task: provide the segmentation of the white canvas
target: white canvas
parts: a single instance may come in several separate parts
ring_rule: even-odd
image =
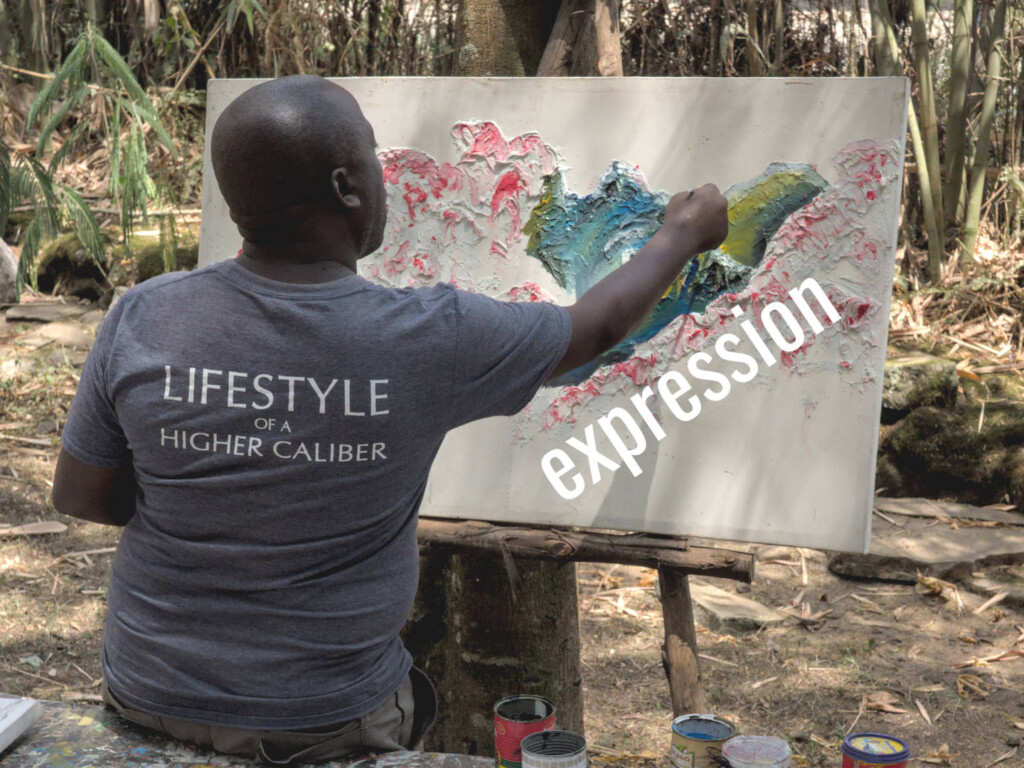
[[[521,415],[475,423],[450,434],[436,462],[421,512],[425,515],[633,530],[859,551],[867,549],[892,274],[898,220],[908,88],[906,79],[572,79],[357,78],[337,80],[355,95],[375,130],[388,188],[389,222],[385,245],[360,266],[363,276],[391,285],[424,285],[440,279],[503,299],[571,302],[591,279],[583,259],[606,271],[623,262],[642,243],[667,195],[710,181],[731,192],[734,239],[699,264],[728,289],[702,303],[688,293],[702,278],[690,275],[651,338],[638,340],[588,378],[543,390]],[[200,265],[234,256],[240,245],[206,158]],[[207,136],[224,106],[256,80],[214,80],[208,91]],[[749,262],[767,220],[773,221],[763,255]],[[596,232],[585,249],[568,247],[584,232]],[[601,455],[593,475],[585,452]],[[735,354],[748,355],[758,367],[735,361]],[[683,305],[701,308],[674,316]],[[786,325],[786,310],[799,327]]]

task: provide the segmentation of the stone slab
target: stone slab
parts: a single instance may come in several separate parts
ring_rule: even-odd
[[[71,304],[44,302],[33,302],[12,306],[6,311],[5,316],[8,322],[25,321],[48,323],[82,316],[91,308],[87,304]]]
[[[40,328],[35,332],[46,338],[58,342],[63,345],[84,350],[90,349],[94,341],[94,334],[74,322],[54,322]]]
[[[870,554],[830,553],[828,567],[832,572],[846,577],[916,583],[918,573],[948,580],[967,581],[974,572],[990,566],[1024,563],[1024,527],[1003,525],[996,527],[952,527],[948,524],[932,518],[907,516],[895,519],[897,526],[875,514],[872,524]]]
[[[911,497],[903,498],[889,498],[879,497],[874,500],[874,509],[887,514],[935,518],[945,517],[1004,523],[1024,526],[1024,514],[1014,511],[1008,511],[953,502]]]
[[[714,631],[753,631],[767,625],[779,624],[783,619],[782,615],[771,609],[755,601],[704,583],[690,579],[691,599],[695,607],[695,613],[700,623]]]

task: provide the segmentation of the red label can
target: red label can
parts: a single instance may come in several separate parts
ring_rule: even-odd
[[[496,763],[499,768],[521,768],[522,757],[520,745],[524,737],[537,732],[556,729],[555,707],[551,701],[540,696],[524,695],[514,695],[504,698],[494,705],[494,718]]]

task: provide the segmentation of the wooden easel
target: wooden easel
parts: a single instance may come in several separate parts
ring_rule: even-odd
[[[665,631],[662,659],[669,687],[674,716],[707,710],[697,651],[695,627],[688,578],[691,574],[725,578],[750,584],[754,571],[754,558],[752,554],[714,548],[690,546],[687,539],[646,534],[609,534],[565,529],[501,525],[478,521],[462,521],[420,518],[417,537],[422,550],[435,549],[453,553],[496,554],[561,562],[598,562],[640,566],[658,569]]]

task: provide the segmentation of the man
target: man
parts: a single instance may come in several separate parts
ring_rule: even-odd
[[[126,527],[113,562],[103,659],[105,699],[129,719],[203,746],[280,763],[416,746],[435,706],[429,682],[415,670],[398,636],[414,599],[417,577],[416,515],[431,463],[446,431],[472,420],[521,410],[546,379],[573,369],[614,345],[645,317],[688,260],[725,239],[726,201],[711,185],[671,198],[663,226],[640,253],[571,306],[499,302],[444,286],[395,291],[356,277],[357,260],[380,247],[386,218],[385,191],[372,129],[350,93],[317,77],[296,76],[258,85],[230,104],[214,128],[211,151],[216,178],[245,243],[239,257],[196,272],[165,275],[131,289],[109,313],[88,360],[63,434],[53,491],[54,506],[70,516]]]

